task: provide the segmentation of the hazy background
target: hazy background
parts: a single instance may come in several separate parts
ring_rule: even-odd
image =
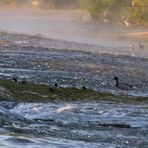
[[[0,0],[0,3],[1,7],[10,8],[34,8],[32,7],[47,9],[51,8],[52,9],[56,9],[54,8],[58,9],[62,8],[67,9],[65,8],[70,9],[80,8],[79,7],[79,1],[77,0]]]
[[[86,11],[82,11],[79,4],[77,0],[18,0],[1,0],[0,3],[1,8],[0,13],[0,30],[2,31],[16,33],[33,35],[37,35],[45,37],[59,39],[79,42],[93,44],[98,44],[102,46],[109,47],[121,47],[128,48],[130,44],[135,44],[135,47],[138,46],[137,43],[141,42],[144,44],[146,49],[147,45],[147,41],[148,37],[138,34],[140,32],[147,32],[147,27],[140,27],[126,26],[121,23],[112,24],[108,23],[96,22],[93,21],[91,15]]]

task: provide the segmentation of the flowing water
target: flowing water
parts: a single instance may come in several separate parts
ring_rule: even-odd
[[[129,94],[135,96],[141,96],[145,97],[148,96],[148,68],[147,70],[148,64],[148,59],[128,56],[113,55],[109,54],[99,53],[101,54],[82,52],[78,51],[58,50],[54,49],[38,48],[30,46],[31,47],[12,46],[5,50],[2,50],[3,47],[1,47],[0,54],[0,60],[1,64],[0,73],[0,77],[10,79],[15,76],[21,81],[24,77],[29,81],[37,83],[52,84],[57,83],[64,87],[68,86],[77,87],[82,87],[83,85],[91,89],[98,91],[107,91],[112,92],[115,90],[114,83],[112,79],[115,75],[119,76],[121,81],[128,83],[135,87],[129,91]]]
[[[0,78],[5,79],[11,79],[15,75],[20,82],[24,78],[31,82],[49,84],[57,83],[63,87],[82,87],[83,85],[98,92],[102,92],[117,93],[112,79],[115,75],[119,76],[120,80],[134,86],[134,88],[128,92],[133,98],[137,96],[144,97],[148,97],[148,63],[147,38],[132,38],[126,34],[138,30],[123,29],[114,27],[114,28],[108,26],[103,29],[99,26],[85,22],[80,22],[83,16],[71,21],[71,14],[65,16],[65,12],[61,13],[54,12],[48,16],[41,17],[46,12],[39,13],[35,11],[35,13],[29,13],[29,18],[27,12],[23,13],[15,13],[18,15],[12,15],[8,12],[1,13],[0,18],[1,16],[0,28],[7,31],[28,34],[39,34],[35,36],[26,36],[3,33],[0,34],[0,40],[7,40],[8,44],[0,46]],[[35,103],[11,102],[7,100],[0,101],[0,147],[23,147],[27,148],[54,147],[64,148],[75,147],[89,147],[96,148],[100,147],[111,148],[131,148],[148,148],[148,106],[147,101],[145,104],[139,101],[139,104],[135,103],[120,103],[99,101],[93,101],[93,97],[91,101],[84,101],[64,102]],[[144,42],[144,49],[139,49],[137,42]],[[136,48],[128,48],[129,43],[135,44]],[[41,37],[41,36],[54,38],[63,40],[55,40]],[[142,31],[147,31],[143,27]],[[22,21],[17,22],[18,18]],[[71,41],[77,41],[78,43]],[[3,17],[5,15],[8,17]]]
[[[2,118],[7,118],[2,122],[1,120],[1,134],[0,145],[3,147],[55,147],[114,147],[148,147],[148,140],[147,142],[148,135],[148,118],[148,114],[147,105],[142,104],[142,105],[125,104],[119,103],[120,104],[115,104],[111,102],[74,102],[65,104],[56,102],[54,103],[20,103],[16,106],[8,111],[4,109],[2,107],[0,110],[4,114]],[[9,121],[5,120],[10,117],[5,116],[7,112],[11,115],[15,117],[15,119]]]

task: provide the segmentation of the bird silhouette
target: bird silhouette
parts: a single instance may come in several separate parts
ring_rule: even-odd
[[[18,78],[14,77],[12,78],[14,82],[17,82],[17,79]]]

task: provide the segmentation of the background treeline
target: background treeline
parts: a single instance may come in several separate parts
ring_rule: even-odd
[[[97,20],[105,22],[123,22],[127,25],[129,24],[133,24],[137,26],[140,25],[148,25],[148,0],[80,0],[81,8],[82,8],[90,13],[91,17],[95,20]]]
[[[41,8],[50,8],[57,9],[61,8],[74,9],[78,9],[78,8],[86,11],[89,13],[92,19],[92,20],[102,22],[109,23],[122,22],[127,25],[131,24],[137,26],[144,25],[148,26],[148,0],[38,0]],[[5,5],[10,6],[32,6],[32,1],[36,1],[34,0],[0,0],[0,4],[1,6]]]
[[[70,8],[69,9],[75,8],[79,8],[79,4],[78,0],[40,0],[41,2],[41,6],[49,8],[49,7],[57,9],[60,8],[68,8],[66,9]]]
[[[41,7],[48,8],[57,8],[55,9],[62,8],[79,8],[79,1],[77,0],[0,0],[0,6],[10,6],[12,7],[21,6],[25,5],[23,6],[30,6],[30,7],[32,6],[32,2],[34,1],[38,1],[39,2],[39,6]]]

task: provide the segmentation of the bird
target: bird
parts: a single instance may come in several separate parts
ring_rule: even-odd
[[[131,85],[126,83],[120,82],[118,77],[116,76],[111,80],[115,80],[116,81],[115,86],[116,88],[122,91],[127,91],[127,95],[128,94],[128,90],[132,89],[134,87]]]
[[[18,78],[14,77],[12,78],[14,82],[17,82],[17,79]]]
[[[84,90],[88,89],[84,86],[82,86],[82,89]]]
[[[55,88],[58,88],[58,84],[57,83],[54,84],[54,87],[51,86],[49,86],[48,91],[50,94],[51,92],[55,92],[56,90]],[[55,87],[55,88],[54,87]]]
[[[54,85],[57,89],[58,85],[56,82]]]
[[[140,49],[143,49],[144,48],[144,44],[140,43],[138,45]]]

